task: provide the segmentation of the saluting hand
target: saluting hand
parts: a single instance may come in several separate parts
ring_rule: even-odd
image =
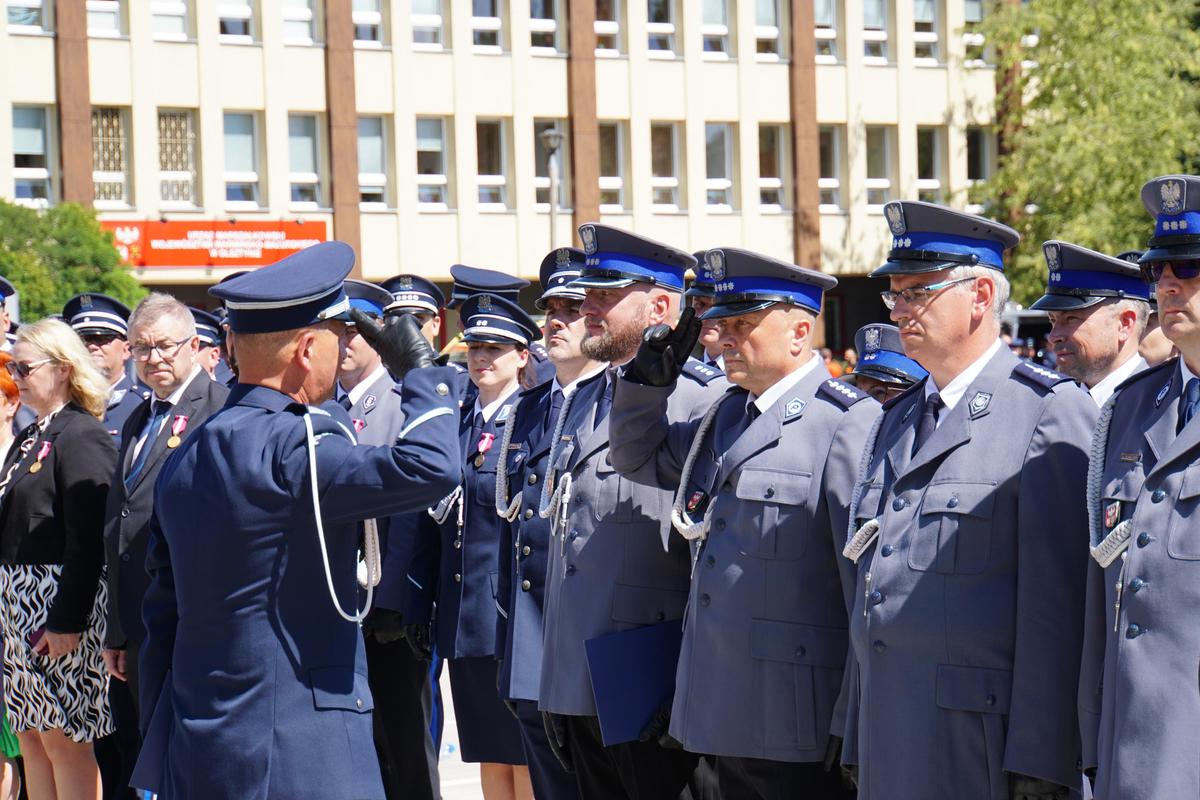
[[[423,335],[414,316],[410,314],[389,315],[382,323],[358,309],[351,309],[350,315],[359,333],[381,357],[385,366],[396,380],[400,380],[412,369],[434,365],[437,353]]]
[[[57,633],[46,630],[45,639],[48,647],[47,658],[52,659],[58,659],[72,652],[79,646],[81,637],[79,633]]]
[[[660,387],[670,386],[678,379],[684,365],[698,342],[702,327],[693,308],[687,307],[682,311],[677,325],[673,328],[665,324],[651,326],[644,331],[642,343],[626,370],[625,375],[629,380],[646,385]]]

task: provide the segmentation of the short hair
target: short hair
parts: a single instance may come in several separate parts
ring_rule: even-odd
[[[1134,337],[1140,340],[1148,325],[1150,316],[1150,305],[1148,301],[1138,299],[1122,298],[1112,303],[1114,313],[1118,315],[1126,310],[1132,310],[1136,315]]]
[[[97,418],[102,418],[106,410],[111,388],[108,382],[95,365],[85,345],[73,329],[62,320],[47,318],[21,327],[17,335],[16,343],[26,343],[56,363],[70,367],[69,390],[71,400]]]
[[[150,325],[164,319],[170,319],[183,327],[189,339],[197,335],[194,318],[190,310],[179,300],[165,293],[153,292],[139,303],[130,316],[128,323],[128,327],[131,337],[135,327]]]
[[[951,269],[947,280],[956,280],[962,278],[989,278],[994,282],[995,290],[991,309],[997,322],[1000,322],[1011,293],[1011,286],[1006,274],[994,268],[977,265],[961,265]],[[961,288],[966,290],[968,284],[964,283],[952,288]]]
[[[13,360],[11,354],[6,352],[0,352],[0,391],[10,404],[18,402],[20,398],[20,392],[7,369],[7,364]]]

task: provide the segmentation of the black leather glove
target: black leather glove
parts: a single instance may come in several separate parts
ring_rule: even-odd
[[[551,750],[566,772],[571,773],[575,772],[573,761],[570,751],[568,735],[563,717],[548,712],[542,712],[543,725]]]
[[[664,387],[672,385],[678,378],[684,365],[698,342],[701,331],[701,323],[696,317],[694,309],[688,306],[681,314],[678,324],[673,328],[665,324],[651,326],[644,331],[641,345],[625,371],[625,377],[634,382],[649,386]]]
[[[416,658],[421,661],[431,661],[433,654],[429,626],[421,623],[409,623],[404,626],[403,635]]]
[[[376,608],[368,616],[363,625],[363,631],[364,637],[369,636],[381,644],[388,644],[401,640],[405,635],[405,626],[400,612],[384,608]]]
[[[415,317],[410,314],[388,316],[382,323],[358,309],[351,309],[350,315],[359,333],[379,355],[393,378],[399,381],[412,369],[426,367],[434,365],[437,354],[421,332]]]
[[[671,704],[666,704],[658,710],[644,728],[639,736],[639,741],[644,742],[658,742],[662,737],[668,733],[671,716]]]
[[[496,675],[496,682],[495,682],[497,693],[505,707],[513,717],[519,719],[517,708],[514,701],[506,698],[501,686],[501,678],[503,671],[504,659],[496,659],[497,666]]]
[[[1070,793],[1069,788],[1042,779],[1010,773],[1010,800],[1068,800]]]
[[[834,735],[831,735],[828,741],[826,754],[823,763],[823,767],[826,772],[832,771],[836,766],[840,765],[840,755],[843,744],[843,737]]]

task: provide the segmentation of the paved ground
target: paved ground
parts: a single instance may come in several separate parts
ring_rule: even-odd
[[[457,729],[451,699],[448,672],[444,668],[441,680],[441,688],[445,709],[445,721],[439,767],[443,800],[482,800],[483,796],[479,780],[479,768],[477,764],[466,764],[462,762],[459,754]]]

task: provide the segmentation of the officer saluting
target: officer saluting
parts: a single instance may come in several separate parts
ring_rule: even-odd
[[[638,354],[616,390],[612,415],[612,462],[619,472],[635,476],[652,462],[661,487],[676,489],[671,521],[685,538],[703,543],[692,578],[669,733],[688,750],[716,756],[720,794],[728,798],[845,797],[841,772],[833,762],[841,740],[831,734],[849,652],[847,611],[855,584],[854,565],[840,557],[848,522],[846,514],[864,442],[880,408],[868,395],[832,378],[810,341],[824,292],[836,286],[836,278],[743,250],[709,249],[705,257],[717,283],[714,304],[702,317],[716,326],[728,376],[735,385],[699,420],[671,425],[665,411],[677,376],[641,374]]]
[[[872,274],[889,278],[891,288],[883,294],[908,354],[931,372],[928,378],[888,405],[867,446],[851,507],[852,533],[844,553],[858,564],[859,576],[851,627],[861,687],[847,723],[847,758],[859,766],[859,796],[862,800],[949,798],[1062,798],[1079,782],[1075,708],[1069,698],[1078,678],[1085,566],[1079,546],[1084,524],[1084,466],[1097,409],[1089,397],[1065,377],[1017,359],[999,340],[999,315],[1009,291],[1001,257],[1018,239],[1016,232],[993,221],[926,203],[904,201],[884,207],[894,242],[887,262]]]
[[[226,405],[169,455],[157,482],[147,564],[151,582],[142,610],[147,632],[141,660],[144,744],[133,783],[167,798],[383,798],[383,790],[372,740],[371,704],[359,621],[356,561],[358,521],[427,506],[453,489],[460,477],[455,442],[457,400],[450,391],[451,369],[429,367],[435,354],[410,318],[383,327],[355,309],[350,316],[396,375],[405,375],[402,403],[407,422],[392,446],[357,446],[345,410],[331,399],[350,307],[342,284],[354,261],[353,251],[342,242],[322,243],[210,290],[227,303],[231,345],[241,371]],[[378,574],[378,545],[368,536],[363,546],[369,575]]]
[[[927,371],[916,362],[904,355],[898,327],[880,323],[872,323],[860,328],[855,337],[855,347],[860,357],[852,372],[841,379],[869,394],[881,403],[896,397],[927,376]]]
[[[1200,530],[1196,523],[1200,483],[1200,378],[1200,249],[1195,232],[1200,229],[1200,177],[1172,175],[1153,179],[1142,188],[1142,201],[1155,219],[1154,234],[1141,261],[1148,280],[1155,283],[1163,330],[1182,355],[1134,376],[1118,389],[1101,414],[1088,472],[1091,547],[1084,657],[1079,693],[1085,768],[1097,767],[1094,796],[1108,800],[1133,800],[1137,798],[1191,798],[1200,796],[1200,775],[1195,762],[1200,749],[1200,697],[1196,690],[1200,631],[1194,617],[1200,598]]]

